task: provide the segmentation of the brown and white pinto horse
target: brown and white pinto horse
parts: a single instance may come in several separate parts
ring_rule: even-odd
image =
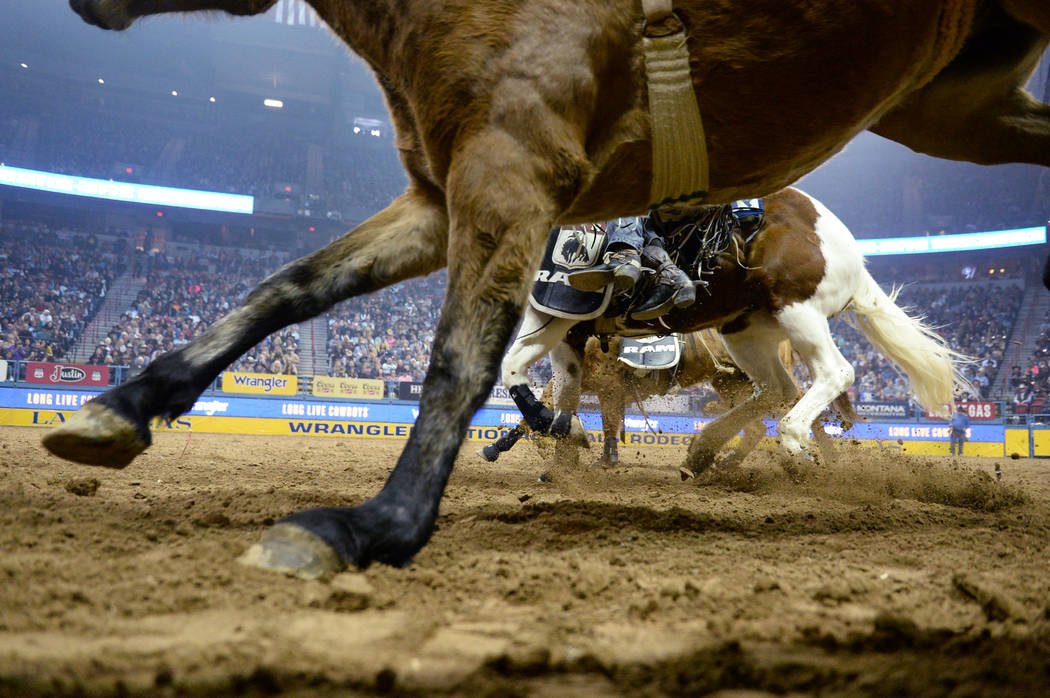
[[[913,391],[928,412],[950,415],[955,385],[967,385],[954,364],[963,357],[950,349],[934,332],[896,306],[868,273],[859,246],[843,223],[815,199],[790,187],[765,198],[766,224],[749,244],[731,246],[716,258],[707,288],[711,295],[655,321],[636,321],[623,316],[581,321],[549,315],[529,305],[517,336],[503,360],[503,380],[532,430],[558,437],[577,438],[582,428],[572,413],[579,401],[584,349],[591,335],[641,336],[670,331],[684,333],[717,326],[732,360],[756,383],[753,395],[706,426],[691,443],[683,471],[698,474],[712,465],[719,450],[746,422],[788,409],[779,426],[780,445],[790,458],[806,458],[809,429],[823,439],[819,415],[853,383],[853,369],[838,350],[830,334],[827,318],[849,309],[872,344],[904,370]],[[554,412],[536,401],[528,387],[527,367],[549,352],[555,369]],[[805,364],[813,384],[796,403],[798,387],[777,349],[786,338]]]
[[[719,333],[711,328],[684,335],[680,361],[674,368],[645,370],[632,367],[619,359],[621,337],[609,337],[606,351],[597,337],[588,338],[583,353],[580,393],[594,393],[598,397],[603,428],[603,448],[597,466],[610,467],[619,463],[618,444],[623,435],[622,429],[627,406],[630,402],[639,403],[651,397],[669,394],[679,388],[708,383],[720,397],[715,414],[721,414],[744,402],[754,393],[750,378],[735,365]],[[719,460],[718,467],[732,467],[742,462],[766,433],[764,421],[756,418],[737,427],[744,432],[734,449]],[[500,454],[509,450],[531,430],[524,419],[507,434],[477,452],[486,460],[495,461]],[[554,406],[554,386],[572,385],[571,375],[562,375],[566,367],[555,362],[555,373],[544,389],[541,401],[548,406]],[[834,451],[831,439],[815,420],[812,430],[822,457],[827,461],[832,460]],[[846,394],[842,394],[834,403],[840,419],[851,424],[858,419]],[[780,360],[790,373],[795,359],[790,343],[785,340],[778,348]],[[571,404],[565,409],[576,409]]]
[[[289,516],[268,532],[254,556],[257,564],[306,576],[376,561],[405,566],[430,537],[448,476],[470,420],[497,378],[499,361],[517,325],[549,232],[554,226],[640,214],[648,208],[653,177],[650,111],[642,48],[643,15],[638,0],[308,0],[330,27],[373,68],[387,97],[409,183],[405,193],[338,241],[283,268],[261,283],[240,307],[192,342],[154,361],[144,373],[92,401],[44,439],[46,447],[63,458],[122,468],[150,444],[149,421],[181,414],[226,366],[272,331],[318,314],[340,301],[449,265],[447,297],[437,330],[416,425],[390,478],[375,498],[357,507],[316,509]],[[692,81],[702,114],[709,168],[708,204],[771,193],[811,171],[866,127],[929,155],[984,163],[1025,162],[1050,165],[1050,109],[1022,90],[1050,38],[1050,6],[1041,0],[675,0],[674,8],[686,29]],[[138,17],[163,12],[217,10],[249,16],[267,10],[276,0],[69,0],[84,20],[106,29],[127,29]]]

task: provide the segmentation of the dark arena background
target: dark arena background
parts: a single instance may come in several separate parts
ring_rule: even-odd
[[[705,384],[629,407],[618,466],[592,468],[602,446],[595,398],[585,394],[582,415],[594,446],[574,466],[557,463],[543,444],[527,443],[491,464],[474,453],[518,422],[513,403],[499,386],[475,417],[451,478],[433,539],[405,570],[374,565],[309,583],[238,565],[237,558],[275,520],[306,507],[358,505],[380,490],[414,422],[445,285],[443,272],[355,300],[271,336],[233,363],[183,417],[155,424],[153,447],[123,471],[78,466],[51,456],[40,446],[40,436],[108,386],[119,384],[232,311],[262,277],[333,239],[385,206],[405,185],[386,108],[372,75],[299,0],[281,0],[267,15],[159,17],[118,36],[88,27],[60,1],[1,0],[0,45],[0,694],[13,696],[238,695],[699,695],[1044,696],[1050,683],[1050,296],[1040,282],[1050,204],[1050,170],[1024,165],[985,167],[928,158],[866,132],[798,185],[832,209],[862,242],[872,274],[965,355],[973,392],[956,396],[972,422],[964,457],[948,456],[948,423],[919,409],[896,369],[843,320],[832,321],[836,342],[857,373],[850,395],[864,420],[847,433],[831,425],[836,461],[787,474],[775,451],[776,426],[743,465],[682,483],[677,469],[714,396]],[[1045,102],[1050,85],[1045,55],[1028,88]],[[548,363],[532,375],[538,387],[550,377]]]

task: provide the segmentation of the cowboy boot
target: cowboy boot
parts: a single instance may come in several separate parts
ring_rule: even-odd
[[[643,321],[654,319],[668,312],[673,308],[683,308],[693,304],[696,299],[695,285],[688,275],[673,263],[662,246],[650,244],[643,251],[647,266],[656,267],[657,283],[644,300],[629,314],[632,319]]]
[[[570,286],[580,291],[601,291],[612,281],[615,294],[631,290],[641,276],[642,270],[640,255],[638,251],[628,246],[623,246],[618,249],[605,253],[603,264],[571,273],[567,276]]]

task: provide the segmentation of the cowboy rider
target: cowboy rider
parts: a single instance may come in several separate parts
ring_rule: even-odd
[[[663,315],[673,307],[684,308],[695,302],[695,286],[689,276],[672,262],[665,249],[662,234],[667,221],[655,210],[645,217],[620,218],[607,224],[608,245],[603,264],[570,274],[568,278],[571,287],[584,291],[598,291],[612,281],[615,293],[630,292],[642,275],[643,266],[655,270],[657,279],[655,285],[646,297],[631,312],[632,319],[649,320]]]

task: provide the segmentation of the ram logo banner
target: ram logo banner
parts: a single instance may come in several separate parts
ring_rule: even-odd
[[[298,387],[298,376],[290,375],[261,374],[251,373],[226,372],[222,376],[222,392],[276,395],[296,395]]]
[[[26,380],[31,383],[57,385],[76,386],[107,386],[110,378],[110,371],[108,366],[39,362],[28,362],[26,370]]]

